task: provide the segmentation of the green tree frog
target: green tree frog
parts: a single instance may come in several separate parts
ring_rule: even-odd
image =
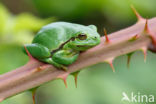
[[[78,57],[80,52],[84,51],[97,45],[100,43],[100,36],[97,30],[96,26],[92,25],[86,26],[78,24],[71,23],[65,22],[54,22],[56,23],[52,23],[45,26],[36,34],[32,42],[32,44],[29,44],[25,45],[26,48],[33,57],[43,62],[54,65],[56,67],[62,69],[67,70],[67,66],[75,62]],[[26,53],[25,49],[23,47],[24,52]]]

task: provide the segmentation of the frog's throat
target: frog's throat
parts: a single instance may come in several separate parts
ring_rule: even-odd
[[[75,40],[76,37],[71,37],[70,39],[60,45],[59,48],[55,49],[56,50],[51,51],[51,56],[50,57],[56,52],[62,49],[66,43],[67,43],[72,40]]]

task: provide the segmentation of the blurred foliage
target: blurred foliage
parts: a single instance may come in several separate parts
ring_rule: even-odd
[[[30,43],[32,39],[34,34],[44,25],[55,20],[55,18],[42,19],[34,16],[32,14],[28,13],[22,13],[16,16],[12,14],[1,4],[0,5],[0,43],[2,44],[3,42],[8,43],[19,43],[21,44],[26,43]]]
[[[67,21],[79,23],[87,25],[92,24],[96,24],[94,25],[98,26],[98,31],[101,33],[103,33],[103,29],[104,27],[109,30],[109,32],[115,31],[129,25],[134,23],[134,20],[136,20],[136,18],[133,12],[130,7],[130,5],[134,5],[134,7],[138,10],[140,14],[146,18],[150,18],[151,17],[156,16],[156,11],[155,13],[156,8],[155,3],[156,5],[156,0],[144,0],[142,3],[142,0],[31,0],[39,13],[41,16],[46,17],[53,15],[57,17],[59,19],[65,21]]]
[[[4,73],[23,65],[28,61],[28,57],[21,52],[21,46],[25,43],[31,43],[34,34],[44,25],[57,19],[50,17],[56,17],[60,21],[65,21],[74,22],[87,25],[94,24],[98,26],[98,30],[101,34],[104,26],[110,32],[115,31],[128,26],[135,23],[136,18],[130,7],[132,3],[142,16],[150,18],[156,16],[156,5],[156,0],[94,0],[1,0],[7,6],[7,10],[1,3],[0,6],[0,74]],[[81,71],[78,81],[78,88],[76,89],[74,85],[74,81],[72,76],[68,76],[68,88],[66,89],[63,84],[61,80],[52,81],[41,86],[37,91],[37,104],[103,104],[130,104],[127,102],[121,102],[122,92],[125,92],[130,95],[131,92],[145,94],[151,94],[156,96],[156,84],[153,82],[156,78],[155,74],[156,72],[155,68],[156,62],[156,55],[148,51],[147,63],[143,63],[143,56],[140,52],[136,52],[132,58],[129,71],[126,66],[126,55],[119,57],[115,59],[114,64],[116,71],[117,72],[113,73],[109,65],[101,63],[85,69]],[[27,91],[17,95],[8,99],[0,104],[32,104],[31,93]],[[32,9],[31,13],[25,13],[26,9],[22,9],[25,7],[29,8],[30,4]],[[23,10],[24,12],[18,13]],[[14,13],[10,13],[10,11]]]

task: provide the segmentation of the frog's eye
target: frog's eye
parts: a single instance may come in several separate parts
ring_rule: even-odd
[[[83,33],[82,33],[78,35],[78,37],[80,40],[84,40],[87,39],[87,35]]]

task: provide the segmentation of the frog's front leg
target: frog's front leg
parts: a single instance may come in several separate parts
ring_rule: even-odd
[[[71,50],[60,50],[56,52],[52,55],[52,59],[56,62],[63,65],[69,65],[76,61],[77,57],[78,59],[79,52],[78,52]]]

